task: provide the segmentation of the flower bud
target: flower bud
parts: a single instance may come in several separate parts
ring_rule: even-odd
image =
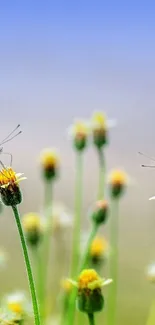
[[[73,139],[73,143],[76,150],[79,151],[83,151],[85,148],[87,144],[88,136],[88,127],[86,123],[82,121],[77,121],[71,128],[70,132]]]
[[[101,225],[101,224],[105,223],[106,219],[107,219],[108,211],[108,205],[107,201],[103,200],[100,200],[96,202],[96,204],[94,212],[92,214],[92,218],[93,222],[97,224],[97,225]]]
[[[102,310],[104,306],[104,297],[103,297],[101,289],[104,284],[104,280],[100,278],[96,271],[93,269],[86,269],[81,272],[81,273],[78,279],[78,285],[77,283],[78,288],[77,305],[78,309],[82,312],[91,314]]]
[[[127,174],[123,171],[119,170],[115,170],[113,171],[112,171],[109,177],[110,191],[112,198],[119,198],[123,193],[125,189],[125,187],[127,183]]]
[[[96,266],[101,265],[104,260],[105,262],[106,256],[107,258],[108,246],[107,241],[102,237],[97,236],[93,241],[90,248],[90,261],[91,265]]]
[[[32,246],[37,246],[40,241],[42,237],[43,233],[43,225],[41,221],[41,218],[38,214],[34,213],[31,213],[24,215],[22,219],[22,223],[26,238],[28,243]]]
[[[104,305],[104,298],[103,296],[100,288],[92,290],[85,291],[87,290],[80,291],[82,292],[79,291],[77,299],[77,306],[80,311],[86,313],[92,313],[99,312],[103,309]]]
[[[95,112],[92,118],[92,126],[93,138],[95,146],[99,149],[100,149],[105,145],[108,143],[108,129],[106,116],[103,113],[99,112]]]
[[[56,177],[58,173],[59,161],[58,155],[54,149],[46,149],[42,151],[41,156],[41,164],[44,178],[46,179],[44,180],[50,181]]]

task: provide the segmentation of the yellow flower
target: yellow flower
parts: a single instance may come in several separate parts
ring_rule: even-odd
[[[44,176],[47,181],[51,181],[52,179],[56,177],[59,165],[59,157],[56,150],[54,149],[49,149],[47,148],[42,151],[40,156],[40,160]]]
[[[32,311],[32,308],[27,299],[27,298],[23,292],[15,292],[5,297],[3,301],[3,307],[7,308],[10,312],[14,313],[15,317],[15,319],[19,318],[19,319],[24,317],[24,315],[31,315]]]
[[[104,298],[102,294],[101,288],[106,285],[110,284],[113,281],[110,279],[106,280],[101,278],[98,274],[94,269],[84,269],[80,274],[77,281],[69,280],[72,284],[72,285],[76,286],[78,290],[77,299],[77,306],[80,311],[87,313],[91,313],[98,312],[102,310],[104,305]]]
[[[74,137],[79,137],[84,138],[82,137],[87,137],[89,132],[88,125],[87,126],[86,122],[82,121],[76,121],[72,127],[72,133]]]
[[[82,271],[78,279],[78,288],[83,290],[84,289],[90,289],[101,288],[102,280],[94,269],[86,269]]]
[[[116,170],[112,171],[109,178],[109,182],[113,185],[120,184],[118,185],[123,185],[123,186],[127,184],[128,180],[127,174],[124,171],[120,170]]]
[[[22,314],[23,311],[22,306],[20,303],[16,302],[8,302],[8,306],[9,310],[10,310],[15,313],[20,314]]]
[[[54,167],[54,168],[58,167],[59,163],[59,157],[56,150],[54,149],[47,148],[45,149],[41,152],[41,158],[40,156],[41,163],[44,169],[45,168]]]
[[[92,119],[92,123],[93,129],[102,129],[106,130],[107,128],[107,119],[105,114],[101,112],[95,112],[93,115]]]
[[[126,173],[122,170],[115,170],[113,171],[112,171],[109,177],[109,182],[111,189],[111,194],[113,198],[115,198],[120,197],[120,196],[124,191],[126,184],[127,186],[128,181],[128,177]]]
[[[90,255],[93,257],[96,256],[94,257],[99,257],[103,255],[107,250],[108,245],[106,240],[102,237],[96,237],[93,241],[91,245],[90,251]]]
[[[0,192],[2,201],[5,205],[10,206],[15,206],[21,203],[22,199],[22,195],[19,186],[19,182],[24,179],[26,178],[24,177],[20,177],[24,174],[18,173],[17,173],[10,167],[5,167],[7,168],[3,168],[0,172]]]
[[[35,230],[40,230],[42,229],[42,225],[40,216],[38,214],[34,213],[29,213],[25,215],[24,214],[22,221],[23,229],[27,232]]]
[[[16,173],[11,167],[5,167],[7,168],[3,168],[0,172],[0,188],[10,187],[9,186],[9,185],[13,187],[13,186],[18,184],[21,180],[26,179],[25,177],[20,177],[24,174],[20,173]]]
[[[45,228],[43,221],[39,215],[35,213],[29,213],[25,215],[24,214],[22,221],[23,228],[25,232],[27,241],[30,244],[34,246],[37,245],[41,238],[43,233],[43,231]]]
[[[88,123],[78,120],[80,121],[75,121],[75,122],[71,128],[70,129],[70,133],[73,138],[74,142],[74,144],[75,148],[79,151],[83,150],[86,146],[89,132]]]

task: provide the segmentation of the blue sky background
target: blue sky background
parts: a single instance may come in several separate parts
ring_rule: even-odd
[[[24,171],[28,179],[22,186],[24,190],[24,202],[21,209],[24,214],[28,210],[36,210],[41,206],[43,190],[38,179],[37,157],[41,149],[47,146],[57,146],[61,154],[62,162],[61,180],[57,184],[55,197],[73,207],[74,161],[74,154],[71,148],[71,143],[67,136],[67,129],[75,117],[89,118],[94,110],[104,110],[110,118],[117,118],[118,126],[110,132],[110,146],[107,150],[107,160],[108,168],[123,166],[135,181],[135,186],[130,189],[124,201],[120,216],[121,270],[124,281],[121,283],[122,323],[126,322],[127,312],[129,324],[137,325],[144,323],[149,303],[149,297],[146,305],[146,295],[150,296],[150,292],[144,278],[144,268],[154,257],[155,238],[154,233],[155,226],[154,217],[154,202],[149,202],[147,198],[155,194],[155,175],[153,170],[142,170],[139,165],[149,161],[138,156],[137,152],[141,150],[155,157],[155,1],[149,1],[23,1],[15,1],[0,0],[0,135],[2,139],[16,124],[21,123],[23,134],[5,146],[5,151],[13,152],[14,164],[20,173]],[[89,208],[96,194],[97,170],[97,159],[93,149],[89,149],[85,159],[85,210]],[[0,231],[2,240],[9,246],[16,240],[15,230],[10,233],[10,228],[14,229],[14,223],[2,223]],[[136,305],[136,317],[133,312]],[[127,296],[125,290],[129,290]]]

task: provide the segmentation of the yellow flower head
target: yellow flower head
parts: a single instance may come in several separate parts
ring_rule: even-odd
[[[40,156],[41,163],[43,167],[44,168],[46,169],[52,167],[57,168],[59,164],[59,158],[57,153],[55,149],[54,149],[46,148],[48,149],[44,149],[41,153],[41,158]]]
[[[72,289],[73,285],[72,284],[69,280],[70,279],[62,279],[61,284],[62,289],[67,293],[70,293]]]
[[[122,194],[124,192],[125,186],[126,186],[128,182],[128,178],[126,173],[124,171],[120,170],[115,170],[113,171],[112,171],[109,177],[109,181],[111,190],[111,194],[113,198],[119,198]]]
[[[127,184],[128,180],[127,174],[124,171],[120,170],[115,170],[113,171],[112,171],[109,177],[109,183],[110,181],[111,185],[115,186],[113,185],[121,185],[123,186]]]
[[[82,271],[78,279],[78,288],[81,289],[91,289],[93,290],[97,288],[101,288],[102,284],[102,280],[94,269],[86,269]]]
[[[24,215],[22,220],[22,224],[25,231],[27,232],[31,231],[40,230],[42,229],[42,225],[40,216],[38,214],[34,213],[29,213],[25,215]]]
[[[104,113],[100,112],[96,112],[93,114],[92,121],[93,129],[102,129],[106,130],[107,128],[107,119]]]
[[[88,123],[78,120],[80,121],[75,121],[75,122],[71,128],[70,128],[69,132],[71,135],[73,139],[73,143],[76,150],[80,151],[84,150],[87,144],[88,134],[89,134]]]
[[[24,174],[19,173],[15,173],[15,171],[10,167],[5,167],[7,168],[3,168],[0,172],[0,191],[2,202],[7,206],[14,206],[20,204],[22,200],[22,195],[19,186],[19,182],[24,179],[26,178],[24,177],[20,177]]]
[[[103,255],[107,250],[108,245],[106,240],[102,237],[96,237],[93,241],[91,245],[90,251],[90,255],[93,257],[96,256],[94,257],[99,257]]]
[[[88,125],[83,121],[76,121],[73,126],[72,129],[72,133],[74,137],[82,138],[86,138],[87,137],[89,132],[88,127]]]
[[[102,310],[104,305],[104,300],[101,289],[102,287],[111,283],[112,282],[111,278],[106,280],[101,278],[100,277],[97,272],[93,269],[84,269],[80,274],[77,282],[72,280],[70,280],[70,281],[73,285],[77,287],[78,291],[77,300],[77,306],[80,311],[87,313],[93,313],[98,312]]]
[[[8,302],[8,309],[13,312],[18,314],[22,314],[23,313],[23,309],[21,304],[17,302]]]
[[[9,185],[13,187],[13,186],[18,184],[21,180],[25,179],[25,177],[20,177],[24,174],[20,173],[15,173],[15,171],[10,167],[6,167],[8,168],[3,168],[0,172],[0,188],[4,188],[9,186]]]

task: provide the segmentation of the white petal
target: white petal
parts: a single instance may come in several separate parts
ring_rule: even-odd
[[[103,282],[103,286],[109,285],[109,284],[113,282],[113,280],[112,279],[108,279]]]
[[[110,120],[107,120],[107,126],[108,128],[112,128],[116,126],[117,125],[117,121],[114,119]]]
[[[151,200],[155,200],[155,196],[151,197],[149,199],[151,202]]]

